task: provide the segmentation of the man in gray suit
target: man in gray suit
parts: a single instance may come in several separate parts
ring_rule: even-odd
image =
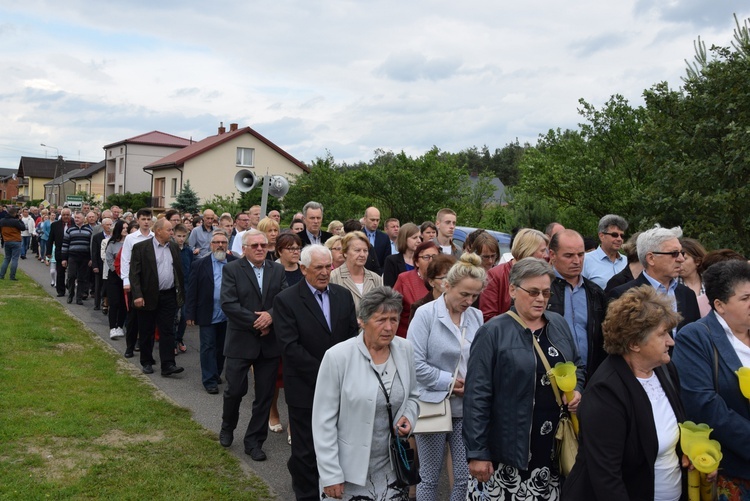
[[[255,462],[267,459],[262,447],[269,433],[267,424],[274,391],[281,352],[274,333],[272,316],[274,299],[279,292],[287,287],[283,265],[265,260],[268,242],[264,233],[251,229],[242,235],[243,256],[224,266],[221,287],[221,304],[228,321],[224,350],[226,386],[224,397],[220,442],[222,446],[229,447],[233,440],[233,432],[238,422],[240,404],[248,389],[248,372],[252,366],[254,374],[254,398],[251,418],[244,437],[244,450]]]

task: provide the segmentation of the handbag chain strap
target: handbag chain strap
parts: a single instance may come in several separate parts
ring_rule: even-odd
[[[532,341],[535,349],[539,355],[546,370],[547,375],[554,393],[556,401],[561,408],[563,404],[554,376],[551,373],[551,366],[532,332]],[[526,330],[530,330],[519,316],[511,310],[506,313],[513,318]]]

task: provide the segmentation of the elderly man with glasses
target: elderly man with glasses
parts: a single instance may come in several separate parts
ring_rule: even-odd
[[[627,266],[627,258],[618,251],[625,241],[625,232],[628,227],[628,222],[618,215],[608,214],[600,219],[598,227],[598,236],[600,240],[600,246],[594,251],[585,256],[582,275],[597,284],[600,288],[605,289],[608,281]]]
[[[187,290],[186,315],[187,325],[199,325],[201,378],[205,389],[209,394],[217,394],[225,361],[224,348],[227,325],[227,317],[222,310],[220,298],[223,267],[238,258],[227,254],[228,242],[227,234],[222,230],[214,230],[210,244],[211,252],[209,256],[195,261],[192,266]]]
[[[682,320],[673,331],[673,335],[685,325],[700,319],[700,312],[695,293],[688,287],[677,282],[682,265],[685,260],[685,254],[679,239],[682,235],[682,230],[678,227],[669,229],[658,226],[642,233],[637,240],[637,247],[638,257],[644,269],[639,277],[610,291],[607,297],[611,300],[617,299],[628,289],[645,285],[651,285],[660,293],[666,295],[671,299],[674,310],[682,315]]]

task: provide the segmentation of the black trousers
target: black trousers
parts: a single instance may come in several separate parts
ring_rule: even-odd
[[[106,281],[107,295],[109,306],[108,316],[110,329],[118,327],[123,328],[127,311],[122,280],[116,273],[110,272]]]
[[[162,369],[175,364],[174,318],[178,308],[176,290],[174,288],[159,292],[158,306],[153,310],[138,309],[137,317],[140,342],[140,361],[142,365],[154,365],[153,350],[156,326],[159,330],[159,356]]]
[[[83,294],[88,294],[88,288],[89,260],[88,256],[83,256],[69,255],[67,262],[67,281],[68,293],[71,298],[75,295],[76,299],[81,299]]]
[[[127,295],[126,318],[125,330],[126,334],[125,338],[126,342],[126,352],[133,352],[136,346],[138,339],[139,332],[138,321],[138,310],[134,307],[132,293],[129,291]]]
[[[62,263],[60,259],[56,259],[55,265],[56,269],[56,283],[55,285],[57,294],[61,296],[66,294],[66,268],[62,266]]]
[[[237,425],[241,400],[247,394],[249,369],[253,367],[255,397],[252,406],[252,414],[244,438],[244,445],[246,450],[262,446],[268,436],[268,422],[271,405],[275,391],[276,381],[280,357],[267,358],[262,356],[255,359],[247,359],[227,357],[224,366],[225,376],[227,384],[224,393],[222,423],[222,429],[234,430]]]
[[[316,501],[320,499],[319,478],[313,441],[312,426],[312,408],[295,407],[287,402],[290,422],[292,442],[291,449],[291,456],[287,464],[292,480],[292,485],[297,501]]]
[[[103,278],[102,270],[100,269],[98,273],[94,272],[92,268],[91,275],[93,278],[93,290],[94,306],[98,308],[101,304],[101,299],[103,295],[104,289],[102,286]]]

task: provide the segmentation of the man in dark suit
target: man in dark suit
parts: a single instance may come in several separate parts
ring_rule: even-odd
[[[267,239],[265,234],[255,229],[250,229],[242,235],[242,257],[225,266],[221,285],[221,304],[228,321],[224,352],[226,357],[225,372],[227,386],[224,392],[222,423],[219,438],[222,446],[229,447],[233,440],[233,433],[238,421],[241,401],[248,391],[248,372],[252,366],[254,378],[254,398],[251,417],[244,438],[244,450],[255,462],[267,459],[262,447],[268,435],[268,422],[276,381],[281,352],[274,330],[273,306],[276,295],[288,286],[283,265],[266,260]]]
[[[154,237],[135,244],[132,249],[129,272],[130,288],[134,306],[138,311],[137,316],[140,346],[140,360],[144,374],[153,374],[153,350],[155,327],[159,327],[159,352],[162,376],[168,376],[182,372],[184,369],[175,365],[175,354],[174,321],[177,310],[184,302],[184,276],[178,246],[170,241],[173,234],[172,223],[162,217],[153,225]]]
[[[104,265],[101,253],[102,242],[106,239],[110,238],[113,224],[111,218],[104,218],[100,226],[101,230],[92,236],[90,248],[91,256],[91,262],[94,290],[94,310],[100,310],[102,295],[102,287],[103,269]]]
[[[368,238],[377,258],[381,271],[384,267],[386,257],[391,254],[391,248],[389,236],[378,229],[380,221],[380,211],[375,207],[370,207],[366,209],[364,217],[364,231]]]
[[[298,234],[301,238],[303,247],[313,244],[323,244],[333,235],[321,229],[323,220],[323,207],[319,202],[310,201],[304,205],[302,212],[304,217],[305,228]]]
[[[54,243],[57,279],[56,282],[57,297],[65,296],[66,287],[65,280],[66,270],[62,263],[62,250],[64,237],[65,233],[71,224],[71,211],[68,207],[61,210],[61,218],[51,223],[50,228],[50,234],[48,246],[46,250],[48,259],[52,257],[52,248]]]
[[[628,289],[645,285],[650,285],[656,288],[658,292],[668,295],[673,301],[677,311],[682,315],[683,319],[674,331],[673,335],[685,325],[700,319],[700,312],[695,293],[688,287],[679,283],[677,279],[685,258],[679,238],[683,235],[680,227],[669,229],[658,226],[642,233],[637,239],[637,248],[639,259],[644,269],[639,277],[610,291],[607,296],[611,300],[618,298]]]
[[[306,278],[278,295],[274,304],[273,318],[277,336],[282,349],[284,388],[289,414],[292,443],[292,453],[288,463],[293,487],[297,500],[320,500],[317,469],[312,432],[312,407],[318,370],[323,356],[328,348],[357,334],[358,330],[354,304],[350,293],[343,287],[329,283],[331,268],[331,253],[325,246],[311,245],[303,249],[300,258],[300,269]]]
[[[207,256],[193,262],[188,283],[185,313],[187,325],[198,325],[200,340],[200,359],[202,383],[209,394],[219,394],[218,386],[225,361],[224,348],[227,326],[227,317],[222,310],[220,297],[223,270],[226,264],[238,258],[227,253],[229,239],[223,230],[214,230],[210,243],[211,253]]]

